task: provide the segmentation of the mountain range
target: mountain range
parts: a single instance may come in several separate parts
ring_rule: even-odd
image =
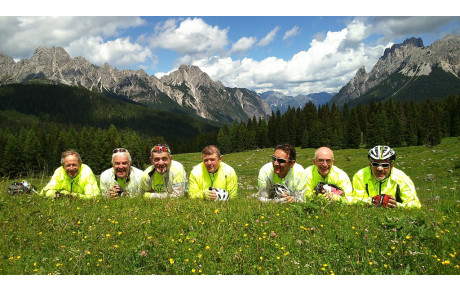
[[[100,67],[92,64],[82,57],[72,58],[62,47],[45,48],[41,47],[36,49],[34,53],[30,59],[23,59],[16,63],[10,56],[0,55],[0,85],[19,83],[24,83],[38,79],[50,81],[59,84],[84,87],[90,90],[100,92],[108,96],[128,99],[161,110],[197,116],[222,123],[230,123],[234,121],[246,120],[253,116],[266,118],[271,112],[269,106],[255,92],[242,88],[227,88],[219,81],[215,82],[205,73],[195,66],[181,65],[179,69],[159,79],[154,76],[149,76],[142,70],[119,70],[106,64]]]
[[[318,105],[327,103],[342,106],[346,103],[352,105],[360,103],[369,103],[371,99],[378,100],[385,100],[391,97],[395,100],[410,101],[436,100],[460,93],[460,36],[449,35],[425,48],[420,38],[412,38],[386,49],[371,71],[367,73],[364,66],[358,69],[355,75],[337,94],[324,92],[306,95],[288,96],[276,91],[270,91],[259,94],[244,88],[230,88],[218,81],[213,80],[197,66],[182,65],[176,70],[160,78],[148,75],[142,70],[119,70],[107,64],[97,66],[80,57],[73,58],[61,47],[37,48],[31,58],[16,62],[10,57],[0,53],[0,85],[23,83],[47,83],[81,87],[101,93],[112,98],[145,105],[157,111],[166,111],[211,121],[220,124],[244,121],[254,116],[265,118],[279,109],[282,114],[289,107],[303,107],[308,101]]]
[[[391,48],[387,48],[369,73],[361,66],[355,75],[329,102],[342,106],[346,103],[350,105],[361,103],[368,103],[371,99],[378,100],[385,100],[391,97],[393,100],[408,101],[423,101],[427,99],[434,100],[444,98],[450,95],[460,94],[460,36],[454,35],[448,35],[441,40],[437,40],[427,47],[425,47],[421,38],[411,38],[406,40],[401,44],[394,44]]]
[[[300,94],[295,96],[288,96],[278,91],[270,91],[259,94],[268,104],[273,112],[279,110],[281,114],[287,111],[288,107],[295,108],[299,107],[303,108],[307,102],[311,102],[316,105],[322,105],[328,103],[334,95],[326,92],[316,93],[305,95]]]

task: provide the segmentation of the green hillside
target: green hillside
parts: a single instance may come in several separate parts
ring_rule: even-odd
[[[460,95],[460,79],[438,67],[433,67],[432,72],[428,75],[414,77],[410,77],[399,73],[394,73],[370,91],[355,99],[347,103],[350,106],[354,106],[358,104],[369,104],[373,98],[376,101],[387,101],[390,97],[395,101],[409,102],[413,101],[417,103],[425,101],[428,99],[431,101],[437,101],[445,98],[451,95]]]
[[[160,111],[120,98],[116,99],[107,97],[99,93],[93,92],[81,87],[74,87],[62,85],[42,84],[14,84],[0,87],[0,108],[3,117],[8,117],[9,113],[16,112],[36,118],[42,121],[62,124],[106,128],[113,124],[119,129],[133,130],[145,136],[163,136],[167,141],[178,142],[197,137],[200,133],[218,130],[216,125],[206,120],[169,112]],[[12,119],[17,116],[11,115]]]

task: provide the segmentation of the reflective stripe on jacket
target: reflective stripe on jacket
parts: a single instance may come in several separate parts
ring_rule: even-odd
[[[276,184],[280,184],[286,186],[289,190],[296,201],[303,201],[303,197],[305,193],[305,179],[304,168],[300,164],[296,163],[290,168],[288,174],[283,178],[279,178],[274,172],[273,164],[269,162],[260,169],[258,177],[259,199],[266,202],[269,198],[269,194],[275,183]]]
[[[385,194],[393,196],[396,199],[398,207],[412,208],[415,207],[420,208],[421,204],[417,196],[414,184],[410,178],[402,171],[393,167],[389,176],[385,179],[381,181],[377,180],[373,175],[370,167],[365,167],[356,173],[353,178],[353,194],[351,197],[347,197],[350,202],[355,203],[361,201],[370,204],[374,196],[381,194]]]
[[[153,165],[149,166],[141,175],[140,184],[141,191],[144,192],[144,197],[149,198],[165,198],[169,196],[174,197],[180,197],[184,195],[187,190],[187,182],[185,169],[181,163],[172,159],[170,167],[165,174],[161,175],[155,169]]]
[[[56,169],[50,181],[42,190],[39,195],[44,195],[48,197],[54,198],[57,191],[58,192],[67,192],[72,195],[77,196],[80,198],[93,198],[101,195],[96,179],[91,169],[86,164],[82,164],[79,172],[76,177],[72,179],[69,177],[65,170],[62,166]]]
[[[203,162],[194,167],[190,173],[189,184],[189,194],[191,198],[203,198],[203,192],[211,187],[223,189],[227,191],[230,198],[235,198],[237,195],[237,190],[238,186],[237,181],[237,176],[235,170],[230,166],[224,162],[220,162],[219,167],[216,173],[212,174],[208,172],[206,167]]]
[[[124,187],[122,187],[124,192],[129,196],[136,196],[140,194],[140,184],[139,186],[141,176],[143,172],[139,169],[135,167],[131,166],[130,169],[130,175],[126,178]],[[113,168],[109,168],[102,173],[100,177],[100,188],[103,196],[109,196],[108,191],[116,185],[122,186],[118,182]]]
[[[352,185],[348,175],[342,170],[336,166],[332,165],[328,174],[325,179],[321,176],[316,165],[312,165],[305,169],[306,186],[305,193],[305,197],[310,197],[315,195],[314,190],[317,184],[321,182],[329,184],[333,184],[341,188],[345,192],[341,201],[346,202],[345,196],[348,195],[348,196],[352,195]]]

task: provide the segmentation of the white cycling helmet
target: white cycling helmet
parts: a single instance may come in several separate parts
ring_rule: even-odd
[[[396,157],[395,151],[388,146],[385,146],[380,145],[373,147],[368,153],[368,159],[370,160],[372,159],[377,160],[386,160],[393,161],[397,158]]]
[[[217,199],[215,200],[220,200],[227,201],[229,199],[229,195],[227,191],[223,189],[217,188],[214,189],[214,190],[217,196]]]

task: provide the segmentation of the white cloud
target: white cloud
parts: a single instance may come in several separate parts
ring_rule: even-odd
[[[100,65],[107,63],[113,67],[116,67],[120,69],[131,69],[133,65],[145,62],[147,59],[152,57],[150,50],[138,44],[132,43],[128,37],[124,38],[118,38],[112,41],[104,42],[101,37],[89,37],[87,38],[81,38],[70,43],[68,47],[65,48],[70,55],[77,56],[85,56],[85,58],[93,64]]]
[[[199,57],[208,56],[218,52],[224,51],[228,43],[227,35],[228,29],[221,29],[217,26],[212,26],[207,24],[200,18],[187,18],[178,24],[176,19],[170,19],[156,26],[155,33],[151,38],[150,45],[154,48],[162,48],[172,50],[189,57],[192,59]]]
[[[460,23],[460,17],[456,16],[454,17],[432,16],[412,16],[408,17],[375,17],[370,20],[375,24],[372,32],[382,35],[381,42],[387,42],[392,41],[396,38],[406,37],[408,35],[416,36],[428,33],[439,34],[441,28],[455,21]]]
[[[241,37],[237,42],[233,44],[231,49],[230,52],[233,53],[243,52],[251,48],[257,41],[258,40],[254,37]]]
[[[283,41],[296,35],[299,33],[299,28],[298,26],[294,26],[292,29],[286,32],[285,33],[283,37]]]
[[[306,94],[318,92],[336,92],[354,76],[359,67],[365,65],[369,71],[383,53],[385,46],[381,45],[369,46],[362,42],[367,34],[368,27],[357,21],[350,23],[348,27],[336,32],[329,31],[323,39],[313,39],[308,50],[298,52],[289,60],[273,57],[266,58],[260,61],[249,58],[241,60],[233,60],[229,57],[223,58],[215,57],[211,60],[205,58],[192,62],[209,74],[212,79],[222,81],[225,86],[232,87],[242,87],[262,92],[276,89],[290,95]],[[354,46],[343,46],[348,43]]]
[[[65,47],[77,39],[102,36],[107,37],[117,37],[123,29],[133,27],[144,25],[145,21],[138,17],[35,17],[11,17],[0,17],[0,51],[14,58],[29,58],[37,47],[44,46],[46,47],[59,46]]]
[[[278,33],[279,27],[277,26],[272,30],[263,38],[259,41],[258,46],[265,46],[272,42],[275,38],[277,31]]]

